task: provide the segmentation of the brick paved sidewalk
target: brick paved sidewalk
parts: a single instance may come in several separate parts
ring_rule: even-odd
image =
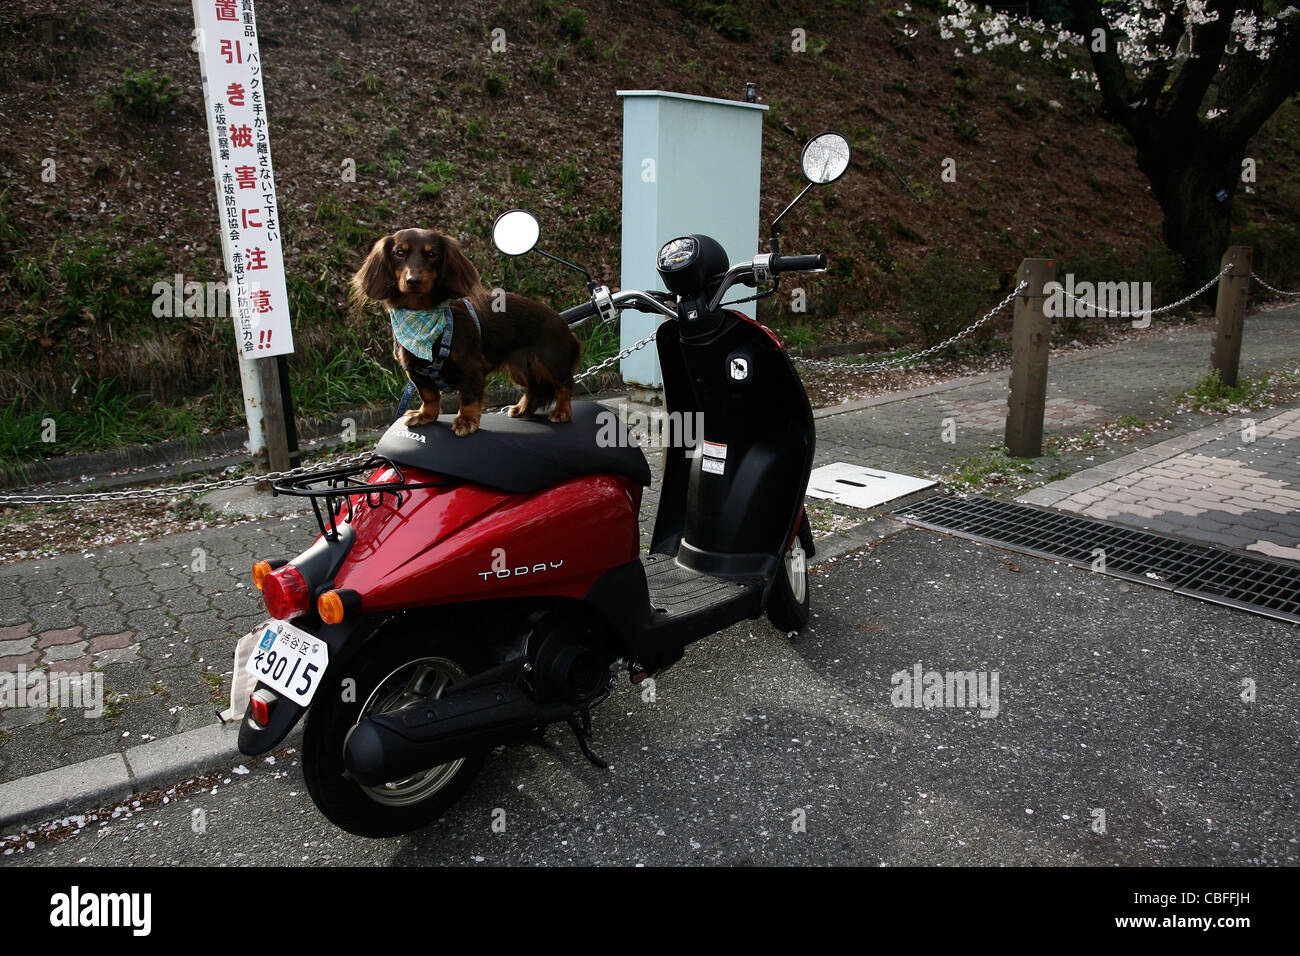
[[[1236,418],[1151,447],[1030,492],[1020,500],[1217,545],[1224,545],[1273,557],[1300,561],[1300,426],[1300,406],[1250,423]]]
[[[231,668],[234,640],[265,619],[265,609],[248,576],[252,562],[267,554],[300,550],[313,538],[314,522],[310,517],[293,517],[175,535],[0,568],[0,673],[13,674],[25,669],[29,683],[44,679],[44,672],[80,673],[94,668],[103,675],[108,720],[88,717],[79,709],[14,708],[0,711],[0,731],[9,736],[0,750],[0,782],[124,749],[142,742],[213,723],[229,686],[219,678]]]
[[[213,723],[226,701],[235,640],[265,620],[265,610],[248,577],[252,562],[267,555],[299,553],[317,533],[309,511],[286,519],[271,519],[0,567],[0,674],[34,670],[101,673],[111,702],[104,719],[89,718],[76,709],[12,708],[0,710],[0,783],[129,748],[139,743]],[[1233,447],[1233,434],[1193,439],[1171,474],[1139,475],[1109,504],[1079,499],[1080,508],[1128,504],[1155,512],[1150,515],[1128,508],[1112,516],[1176,523],[1178,514],[1201,523],[1205,534],[1237,535],[1231,543],[1265,553],[1269,547],[1295,550],[1296,535],[1286,538],[1299,476],[1285,443],[1297,434],[1294,411],[1262,422],[1248,451]],[[1007,375],[1000,373],[961,383],[954,383],[819,413],[817,464],[848,461],[915,475],[934,473],[956,460],[988,448],[1000,439]],[[1130,413],[1146,419],[1167,413],[1173,396],[1194,384],[1208,366],[1210,331],[1206,328],[1178,330],[1053,366],[1049,371],[1049,430],[1070,430]],[[1242,374],[1256,376],[1269,368],[1294,365],[1300,354],[1300,307],[1247,318]],[[1215,487],[1232,490],[1218,503],[1196,496],[1206,488],[1188,488],[1183,500],[1168,499],[1168,507],[1148,506],[1162,480],[1187,479],[1187,468],[1208,477],[1213,466]],[[1093,452],[1045,462],[1053,469],[1073,472],[1096,464]],[[657,500],[657,483],[643,503],[643,541]],[[1181,416],[1179,432],[1194,431],[1212,421],[1206,416]],[[1099,481],[1085,488],[1056,483],[1046,487],[1064,498],[1100,486]],[[944,418],[957,420],[958,442],[941,441]],[[1142,440],[1157,443],[1169,432]]]

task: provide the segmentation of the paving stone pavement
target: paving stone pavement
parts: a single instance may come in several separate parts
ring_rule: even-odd
[[[957,399],[947,400],[942,403],[955,421],[970,428],[992,431],[999,434],[1004,431],[1007,412],[1007,400],[1003,397],[991,399]],[[1048,432],[1066,430],[1076,425],[1084,425],[1106,421],[1106,412],[1102,407],[1085,401],[1063,398],[1050,398],[1044,404],[1044,427]]]
[[[1259,419],[1231,419],[1165,445],[1163,458],[1158,448],[1076,474],[1060,487],[1050,484],[1023,496],[1022,500],[1215,545],[1231,547],[1300,562],[1300,406]]]
[[[108,720],[89,717],[79,708],[7,708],[0,711],[0,730],[8,736],[0,750],[0,783],[212,723],[229,686],[219,676],[230,670],[234,640],[265,619],[264,607],[248,576],[252,562],[267,553],[299,551],[313,538],[314,523],[307,515],[167,536],[163,538],[0,567],[0,675],[35,671],[49,673],[102,673]]]
[[[145,741],[209,725],[226,702],[235,640],[265,620],[265,610],[248,577],[252,562],[267,555],[299,553],[316,536],[315,522],[307,512],[0,567],[0,680],[21,670],[102,675],[110,705],[101,719],[76,709],[0,708],[0,783],[118,751]],[[1261,420],[1254,443],[1244,448],[1224,430],[1169,440],[1166,433],[1140,439],[1139,446],[1181,442],[1129,462],[1153,470],[1128,483],[1127,497],[1103,503],[1117,520],[1194,521],[1202,534],[1231,537],[1233,545],[1267,553],[1270,546],[1295,552],[1294,503],[1300,495],[1300,472],[1286,442],[1295,440],[1300,421],[1295,411]],[[818,413],[816,465],[842,460],[914,475],[928,475],[999,442],[1007,375],[1000,373],[906,397],[896,395]],[[1165,333],[1050,367],[1048,430],[1068,431],[1126,414],[1147,418],[1167,415],[1173,396],[1193,385],[1208,366],[1210,329],[1206,326]],[[1242,373],[1254,377],[1270,367],[1293,366],[1300,354],[1300,307],[1247,318]],[[659,454],[650,453],[654,482],[642,501],[642,541],[647,544],[658,497]],[[1058,502],[1122,476],[1115,471],[1085,487],[1070,487],[1071,477],[1039,490]],[[1099,454],[1077,453],[1047,463],[1067,474],[1093,467]],[[1194,432],[1214,420],[1207,416],[1178,416],[1176,433]],[[1154,498],[1160,487],[1167,505],[1150,516],[1134,509]],[[956,420],[957,442],[942,441],[945,418]],[[1220,499],[1198,485],[1197,481],[1231,493]],[[1098,501],[1078,498],[1079,508],[1098,506]],[[1171,469],[1157,462],[1183,455]]]

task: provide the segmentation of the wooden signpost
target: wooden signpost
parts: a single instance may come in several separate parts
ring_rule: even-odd
[[[193,49],[199,54],[227,282],[230,293],[249,434],[249,454],[256,458],[265,453],[270,471],[288,470],[291,456],[288,434],[292,429],[292,407],[282,400],[283,356],[294,351],[283,263],[279,216],[269,141],[269,122],[253,0],[192,0],[196,27]]]

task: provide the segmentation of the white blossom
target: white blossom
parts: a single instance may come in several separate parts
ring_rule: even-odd
[[[1163,63],[1174,66],[1196,58],[1196,29],[1219,19],[1220,13],[1209,9],[1209,0],[1137,0],[1126,4],[1107,4],[1100,9],[1107,25],[1106,34],[1121,61],[1140,78],[1149,75],[1152,64]],[[942,40],[959,40],[973,54],[1012,44],[1023,54],[1033,54],[1036,44],[1044,61],[1068,61],[1071,48],[1088,47],[1087,37],[1028,18],[1021,19],[965,0],[947,0],[948,12],[939,18],[938,27]],[[1274,17],[1261,17],[1249,11],[1236,11],[1230,31],[1227,55],[1247,55],[1266,60],[1274,44],[1278,22],[1300,11],[1291,3]],[[1176,17],[1183,35],[1171,46],[1162,39],[1168,16]],[[1032,36],[1017,35],[1012,25],[1029,30]]]

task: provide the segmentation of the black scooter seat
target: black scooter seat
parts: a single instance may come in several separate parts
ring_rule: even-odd
[[[451,428],[455,415],[441,415],[436,423],[408,428],[399,421],[394,423],[380,440],[375,453],[401,466],[417,468],[512,493],[532,493],[581,476],[605,473],[621,474],[648,487],[651,475],[645,458],[616,412],[594,402],[572,402],[572,421],[554,424],[541,415],[526,419],[511,418],[504,414],[483,414],[478,431],[466,437],[456,437]]]

